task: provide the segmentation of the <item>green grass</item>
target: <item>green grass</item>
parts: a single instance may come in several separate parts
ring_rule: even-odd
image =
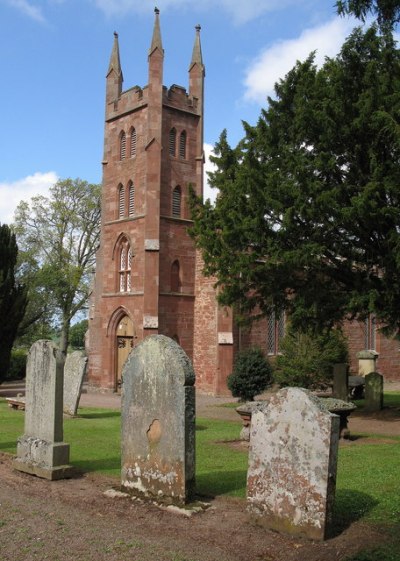
[[[400,408],[400,392],[390,391],[385,391],[384,394],[384,407]],[[361,399],[359,400],[352,400],[357,406],[358,408],[363,409],[365,404],[365,399]]]
[[[400,486],[398,482],[398,472],[400,464],[400,437],[393,437],[394,443],[340,447],[335,512],[337,532],[346,527],[353,521],[359,519],[375,523],[392,524],[400,520]],[[222,442],[238,439],[240,428],[238,423],[199,418],[197,422],[196,439],[196,483],[198,492],[203,495],[225,495],[244,498],[246,484],[247,452],[233,449]],[[118,410],[98,409],[80,409],[78,418],[64,420],[64,440],[71,445],[71,463],[82,471],[99,473],[111,476],[118,480],[120,475],[120,414]],[[0,400],[0,451],[14,454],[16,450],[16,438],[24,433],[24,412],[10,410],[4,400]],[[400,393],[385,394],[385,401],[390,400],[395,405],[400,403]]]

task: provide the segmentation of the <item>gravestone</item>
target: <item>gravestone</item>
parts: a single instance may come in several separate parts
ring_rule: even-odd
[[[64,363],[62,355],[51,341],[41,340],[33,344],[28,354],[26,376],[26,397],[25,430],[24,435],[17,440],[17,457],[13,464],[16,469],[51,480],[64,478],[72,476],[73,468],[69,464],[69,445],[63,442],[63,371]]]
[[[131,351],[123,370],[122,397],[122,457],[121,484],[123,490],[137,496],[151,498],[161,503],[182,505],[190,501],[194,492],[195,470],[195,375],[189,359],[181,347],[173,340],[161,335],[149,336]]]
[[[383,407],[383,376],[376,372],[372,372],[365,376],[365,411],[373,412],[374,411],[380,411]]]
[[[330,527],[335,490],[339,431],[339,417],[328,412],[319,399],[307,390],[296,388],[285,388],[273,395],[264,411],[257,411],[252,415],[247,486],[248,509],[258,523],[271,529],[316,540],[323,540],[328,536]]]
[[[349,390],[348,385],[348,365],[345,363],[336,363],[333,368],[333,397],[344,401],[348,401],[348,394]]]
[[[75,351],[67,356],[65,361],[64,372],[63,401],[63,412],[71,416],[75,416],[78,409],[87,362],[87,358],[82,351]]]
[[[365,376],[369,373],[376,371],[376,364],[379,354],[375,351],[368,350],[364,350],[357,353],[358,363],[358,374],[361,376]]]

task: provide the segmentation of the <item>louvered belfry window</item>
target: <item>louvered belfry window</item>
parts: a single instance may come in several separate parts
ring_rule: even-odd
[[[119,187],[119,192],[118,211],[118,217],[121,218],[124,216],[125,204],[125,191],[124,186],[120,184]]]
[[[135,213],[135,190],[134,186],[132,182],[130,182],[129,187],[129,206],[128,213],[129,211],[129,216],[133,216]]]
[[[122,131],[120,137],[120,159],[123,160],[126,158],[126,135],[124,131]]]
[[[181,215],[181,190],[180,186],[178,186],[174,188],[172,195],[172,216],[176,217],[180,217]]]
[[[134,157],[136,154],[137,136],[136,129],[133,127],[132,126],[130,137],[130,157]]]
[[[179,147],[179,155],[181,159],[186,159],[186,133],[187,132],[183,131],[180,136]]]
[[[177,129],[173,128],[170,130],[169,137],[169,151],[170,155],[175,156],[176,154],[176,130]]]

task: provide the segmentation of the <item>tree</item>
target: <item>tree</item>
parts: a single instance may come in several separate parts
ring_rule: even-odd
[[[337,10],[340,15],[351,14],[357,18],[364,22],[369,14],[377,17],[378,23],[382,29],[391,30],[400,20],[400,0],[338,0],[336,3]]]
[[[262,393],[272,382],[272,368],[260,349],[256,348],[250,348],[239,353],[235,360],[233,371],[227,378],[227,385],[234,397],[239,397],[241,401],[254,401],[255,396]]]
[[[81,321],[71,326],[70,331],[70,343],[73,348],[78,349],[84,348],[85,344],[85,335],[88,329],[88,320],[81,320]]]
[[[9,367],[12,347],[16,336],[18,327],[24,315],[27,303],[27,292],[25,286],[17,282],[16,277],[18,248],[15,235],[11,231],[8,225],[4,224],[0,226],[0,381],[6,377]]]
[[[77,179],[60,180],[51,188],[49,197],[38,196],[32,198],[30,204],[22,200],[17,208],[15,216],[15,229],[21,246],[35,271],[35,282],[45,296],[48,309],[56,312],[60,325],[60,348],[63,353],[67,351],[71,319],[87,304],[91,276],[99,240],[100,218],[100,186]]]
[[[194,225],[192,233],[203,252],[206,274],[217,276],[221,303],[233,306],[244,316],[255,318],[274,311],[288,310],[294,329],[328,329],[346,317],[364,317],[367,312],[374,312],[389,331],[399,332],[400,317],[400,56],[390,33],[380,36],[373,26],[365,32],[355,29],[335,59],[327,59],[322,68],[317,69],[313,54],[304,62],[299,62],[275,87],[276,99],[269,98],[269,107],[263,111],[255,127],[244,123],[245,136],[236,148],[229,147],[224,132],[215,148],[217,170],[210,175],[211,184],[220,190],[215,207],[192,197]]]

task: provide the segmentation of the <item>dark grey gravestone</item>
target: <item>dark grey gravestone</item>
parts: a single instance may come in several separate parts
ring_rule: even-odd
[[[69,445],[63,442],[63,375],[64,361],[62,355],[51,341],[41,340],[33,344],[28,355],[26,377],[26,397],[25,430],[24,435],[18,439],[17,448],[17,457],[13,464],[16,469],[51,480],[69,477],[73,474],[73,467],[69,465]]]
[[[376,372],[371,372],[365,376],[365,411],[373,412],[374,411],[380,411],[383,407],[383,376]]]
[[[122,397],[122,428],[121,443],[122,455],[121,484],[124,491],[138,496],[151,498],[161,503],[183,505],[191,500],[194,492],[195,474],[195,377],[191,362],[181,347],[173,340],[162,335],[149,336],[131,351],[123,370]]]
[[[63,412],[71,416],[75,416],[78,409],[87,362],[87,358],[82,351],[75,351],[72,353],[67,355],[64,368],[64,383],[63,406]]]
[[[335,491],[339,432],[339,417],[328,412],[324,404],[307,390],[296,388],[285,388],[272,395],[266,408],[253,413],[251,423],[247,493],[248,509],[259,524],[271,529],[316,540],[326,539],[330,532]]]
[[[348,385],[348,365],[345,363],[336,363],[333,368],[333,397],[344,401],[348,401],[348,394],[349,390]]]

